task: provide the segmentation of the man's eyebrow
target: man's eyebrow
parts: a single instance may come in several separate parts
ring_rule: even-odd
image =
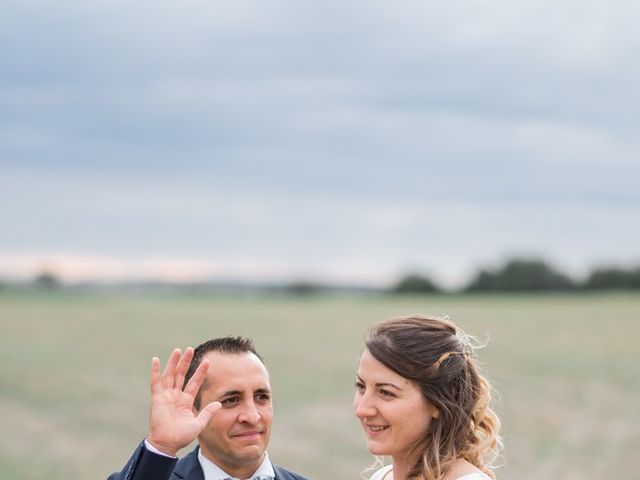
[[[241,390],[228,390],[230,391],[223,392],[220,396],[220,398],[226,397],[229,396],[242,396],[244,392]],[[264,388],[259,388],[255,390],[255,393],[263,394],[266,393],[270,394],[271,390],[266,387],[262,387]]]
[[[220,395],[220,398],[230,396],[242,395],[242,391],[238,390],[230,390],[225,392]]]

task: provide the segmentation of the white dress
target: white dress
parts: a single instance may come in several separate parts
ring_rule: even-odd
[[[473,473],[459,477],[455,480],[492,480],[489,476],[481,472]],[[378,470],[371,476],[369,480],[382,480],[392,469],[392,465],[388,465],[383,467]]]

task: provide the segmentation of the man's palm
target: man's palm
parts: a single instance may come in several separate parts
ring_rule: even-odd
[[[183,355],[178,348],[173,351],[161,376],[159,358],[154,357],[152,361],[151,382],[151,398],[150,431],[147,439],[153,446],[164,453],[175,456],[178,451],[193,441],[206,426],[212,416],[222,405],[218,402],[212,402],[195,414],[193,409],[195,397],[205,377],[209,364],[208,360],[203,360],[196,370],[183,390],[182,388],[189,365],[193,356],[193,349],[189,346]]]

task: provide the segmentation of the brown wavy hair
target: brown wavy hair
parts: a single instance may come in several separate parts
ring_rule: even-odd
[[[412,449],[416,460],[407,478],[425,480],[441,480],[453,463],[461,458],[469,462],[494,479],[493,464],[503,446],[499,436],[500,420],[490,406],[492,388],[487,380],[480,374],[470,339],[448,319],[415,315],[403,317],[392,318],[378,324],[365,336],[365,346],[374,358],[398,374],[414,382],[420,389],[428,401],[438,409],[439,413]]]

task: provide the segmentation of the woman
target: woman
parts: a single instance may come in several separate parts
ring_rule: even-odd
[[[490,480],[496,478],[490,467],[501,446],[498,435],[499,420],[490,407],[491,386],[479,373],[468,338],[449,320],[419,316],[410,316],[385,320],[372,329],[366,337],[357,375],[354,409],[366,433],[369,452],[377,456],[387,455],[392,457],[392,464],[377,471],[370,480]]]

